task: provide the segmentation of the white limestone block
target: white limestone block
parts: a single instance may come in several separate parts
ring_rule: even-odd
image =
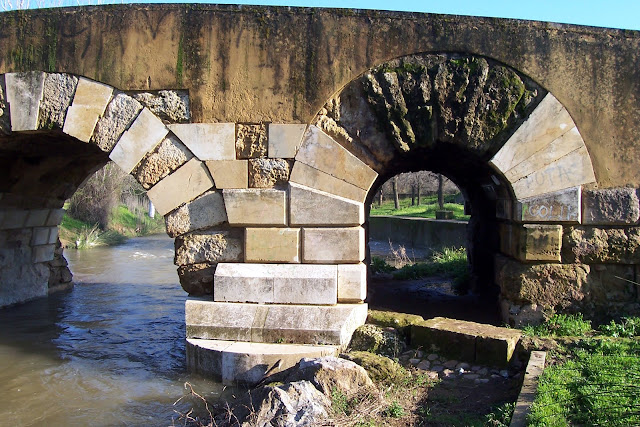
[[[62,221],[65,211],[64,209],[52,209],[49,215],[45,225],[50,226],[55,226],[59,225]]]
[[[526,120],[514,133],[493,158],[490,162],[504,173],[546,147],[550,143],[574,127],[574,123],[567,111],[562,105],[552,94],[548,93]]]
[[[295,158],[296,162],[300,162],[340,179],[366,191],[368,191],[377,177],[377,173],[363,162],[322,131],[317,127],[312,125],[308,127],[303,139],[303,142]]]
[[[54,244],[57,242],[58,238],[58,234],[59,232],[58,227],[50,227],[50,232],[48,244]]]
[[[161,215],[165,215],[182,204],[194,199],[213,187],[214,184],[204,164],[195,158],[193,158],[170,175],[164,178],[148,191],[148,197],[154,204],[157,210]]]
[[[357,302],[364,301],[366,297],[367,287],[367,268],[365,264],[359,263],[361,264],[340,264],[337,266],[338,270],[338,302]]]
[[[274,304],[265,305],[252,303],[231,303],[208,301],[188,298],[185,307],[185,313],[187,338],[230,340],[277,343],[282,342],[304,344],[325,344],[346,346],[349,342],[354,330],[365,323],[367,315],[367,304],[339,304],[330,306]]]
[[[205,162],[214,180],[216,188],[221,189],[244,189],[248,188],[248,160],[210,160]]]
[[[294,183],[290,183],[290,189],[289,193],[290,201],[290,223],[292,226],[303,225],[330,225],[355,226],[363,224],[365,220],[364,207],[363,203],[330,194]]]
[[[581,187],[579,186],[556,192],[519,200],[516,206],[516,219],[523,222],[563,222],[579,224],[582,220],[581,197]]]
[[[72,103],[68,110],[63,128],[63,132],[84,142],[89,142],[94,129],[99,119],[103,114],[113,94],[113,87],[83,78],[79,78],[78,84],[76,90]]]
[[[236,160],[235,143],[235,123],[191,123],[189,124],[172,124],[167,126],[200,160]]]
[[[5,210],[2,216],[2,222],[0,225],[0,229],[15,229],[24,227],[24,225],[29,215],[29,210],[19,210],[11,209],[9,210]]]
[[[245,232],[245,262],[272,262],[295,263],[300,262],[299,252],[300,240],[300,228],[247,228]]]
[[[312,188],[341,197],[363,203],[367,195],[367,191],[347,182],[300,162],[295,162],[290,177],[290,182],[296,183],[307,187]]]
[[[307,126],[306,124],[278,124],[272,123],[268,125],[268,158],[295,158],[297,152],[302,142],[302,138]]]
[[[595,182],[595,178],[589,154],[584,146],[523,178],[513,184],[513,189],[517,199],[523,199]]]
[[[172,237],[196,230],[214,227],[227,222],[227,217],[223,197],[221,191],[210,191],[173,211],[165,216],[165,222],[167,234]]]
[[[111,152],[109,156],[114,162],[126,172],[130,173],[146,154],[151,151],[164,139],[169,131],[159,118],[158,118],[145,107],[140,113],[131,126],[122,136]]]
[[[271,189],[224,189],[223,194],[229,225],[236,226],[264,225],[283,226],[287,225],[286,191]]]
[[[584,142],[577,128],[573,128],[558,138],[547,145],[544,149],[537,152],[530,157],[505,172],[505,177],[512,183],[546,166],[576,150],[584,146]]]
[[[9,73],[5,74],[6,98],[10,108],[10,113],[11,127],[12,131],[20,131],[37,130],[40,105],[43,96],[45,73],[36,71],[31,72]]]
[[[363,227],[327,228],[305,228],[303,230],[303,262],[308,263],[358,263],[364,260],[365,254],[365,235]]]
[[[221,263],[217,266],[214,278],[214,301],[223,302],[242,302],[265,303],[331,305],[337,303],[337,267],[333,265],[275,264]]]

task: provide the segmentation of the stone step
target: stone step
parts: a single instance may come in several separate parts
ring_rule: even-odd
[[[415,347],[422,346],[425,351],[436,353],[462,361],[484,365],[503,367],[509,363],[513,354],[515,347],[521,336],[520,331],[516,330],[471,322],[440,317],[436,317],[411,326],[411,344]]]
[[[262,304],[217,302],[195,298],[188,298],[185,305],[185,314],[187,338],[193,338],[234,341],[273,343],[287,343],[321,345],[335,345],[346,347],[354,330],[366,322],[368,304],[338,304],[329,306],[309,305]]]
[[[328,345],[276,344],[187,338],[186,343],[187,365],[191,371],[204,375],[210,376],[226,385],[236,385],[240,384],[251,385],[255,384],[262,380],[268,370],[273,367],[278,366],[270,371],[269,375],[276,373],[294,366],[299,360],[305,357],[315,358],[337,354],[340,346]]]

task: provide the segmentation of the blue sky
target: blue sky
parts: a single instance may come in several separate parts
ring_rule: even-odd
[[[482,16],[515,18],[597,26],[640,30],[640,0],[481,0],[401,0],[397,1],[367,0],[253,0],[248,2],[236,1],[218,1],[223,4],[247,4],[293,6],[350,8],[392,10]],[[67,5],[106,3],[120,3],[120,1],[98,0],[27,0],[32,8],[37,4],[47,6]],[[21,0],[2,0],[0,4],[8,2],[15,3]],[[153,3],[157,1],[138,0],[137,2]],[[200,3],[213,3],[211,0]]]

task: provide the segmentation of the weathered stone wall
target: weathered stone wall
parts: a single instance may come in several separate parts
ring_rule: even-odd
[[[7,12],[0,14],[0,72],[41,70],[67,72],[88,77],[123,90],[182,88],[189,90],[193,122],[288,123],[308,123],[330,97],[362,73],[393,58],[424,52],[463,52],[494,59],[524,74],[552,93],[567,109],[577,125],[594,160],[594,169],[600,188],[632,186],[640,188],[640,178],[631,164],[640,157],[639,124],[640,71],[639,67],[640,39],[637,32],[513,20],[373,11],[201,5],[119,5],[110,6]]]

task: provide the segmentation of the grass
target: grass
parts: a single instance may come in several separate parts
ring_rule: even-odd
[[[592,333],[591,322],[583,319],[582,312],[575,314],[553,314],[544,324],[533,326],[527,326],[523,328],[523,333],[528,336],[534,336],[549,337],[554,336],[558,337],[567,336],[573,336],[582,337]]]
[[[64,247],[69,247],[79,249],[86,249],[99,246],[111,246],[123,243],[129,237],[164,232],[164,219],[159,215],[152,219],[147,216],[145,212],[132,212],[123,204],[114,209],[110,216],[108,228],[104,231],[95,224],[89,224],[65,214],[60,227],[60,239]]]
[[[397,216],[417,217],[422,218],[435,218],[435,213],[439,208],[437,201],[437,196],[421,197],[421,204],[417,205],[411,206],[411,198],[406,198],[400,199],[400,208],[396,210],[394,206],[393,200],[386,201],[379,207],[376,202],[372,203],[370,214],[372,216],[380,216],[384,215]],[[464,214],[464,206],[460,204],[455,203],[456,195],[445,195],[445,201],[444,208],[454,212],[454,219],[459,220],[468,220],[470,216]]]
[[[573,339],[563,342],[553,351],[552,364],[544,372],[540,379],[538,390],[529,419],[530,426],[602,425],[621,426],[640,425],[640,338],[640,330],[635,330],[635,325],[640,324],[640,318],[636,317],[624,319],[601,326],[598,331],[592,330],[588,321],[583,320],[581,315],[564,316],[554,315],[541,327],[529,330],[529,333],[538,333],[542,336],[560,336],[573,334]],[[598,332],[607,336],[598,335]],[[620,339],[621,334],[626,336]]]

